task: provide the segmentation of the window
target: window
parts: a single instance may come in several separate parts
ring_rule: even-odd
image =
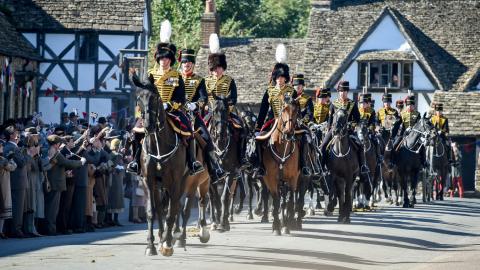
[[[97,50],[98,52],[97,44],[98,36],[94,33],[87,33],[83,34],[80,34],[78,39],[79,43],[78,57],[78,61],[90,62],[98,60],[97,59]]]
[[[360,86],[362,87],[366,86],[370,88],[382,88],[386,87],[391,88],[395,88],[410,89],[412,85],[412,71],[413,67],[412,63],[384,62],[374,61],[376,62],[359,62],[359,78]]]

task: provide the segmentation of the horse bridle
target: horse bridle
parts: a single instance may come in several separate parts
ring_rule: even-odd
[[[277,125],[275,130],[279,131],[282,136],[282,140],[286,140],[286,143],[283,154],[280,154],[275,151],[274,146],[273,148],[274,143],[268,143],[271,152],[274,156],[279,162],[280,168],[281,169],[283,168],[283,164],[292,156],[296,149],[295,137],[295,133],[294,131],[292,135],[288,137],[289,134],[284,133],[282,129]],[[292,118],[285,121],[282,115],[285,110],[290,104],[287,104],[289,105],[283,107],[279,115],[282,120],[283,126],[284,128],[286,124],[286,123],[293,122],[293,116]],[[292,142],[292,147],[290,147],[290,150],[287,155],[287,149],[289,149],[288,144]]]
[[[220,159],[223,159],[230,147],[231,139],[230,132],[228,126],[228,120],[223,120],[217,121],[214,116],[214,114],[215,110],[212,110],[212,118],[213,122],[211,126],[211,130],[212,135],[216,133],[212,131],[216,131],[218,125],[224,124],[226,127],[226,133],[227,141],[226,146],[222,149],[220,149],[220,148],[216,142],[212,138],[212,143],[215,149],[215,152]],[[225,103],[225,100],[221,98],[218,97],[212,93],[215,99],[216,100],[220,100]],[[228,106],[224,109],[228,110]]]
[[[420,151],[421,147],[425,145],[426,143],[426,138],[428,138],[429,132],[430,131],[427,131],[425,126],[424,119],[420,119],[423,129],[424,127],[426,131],[422,131],[417,129],[413,127],[410,130],[410,132],[414,132],[420,134],[421,139],[416,140],[416,141],[412,148],[408,147],[406,140],[405,139],[404,146],[410,152],[418,154]],[[417,144],[418,146],[418,147],[415,151],[414,149]],[[421,141],[419,144],[418,141]]]

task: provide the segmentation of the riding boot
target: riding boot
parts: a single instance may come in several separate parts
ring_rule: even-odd
[[[257,174],[256,172],[257,177],[261,177],[265,176],[265,170],[263,162],[263,158],[262,153],[263,155],[262,145],[260,142],[256,142],[256,154],[255,165],[257,169]]]
[[[302,139],[302,146],[300,149],[300,158],[301,156],[300,162],[302,173],[302,175],[308,177],[312,175],[310,167],[308,165],[308,157],[307,155],[309,146],[307,142],[307,139],[303,138]]]
[[[362,145],[354,142],[354,144],[357,144],[357,149],[360,169],[360,173],[362,174],[366,174],[369,173],[369,169],[366,163],[365,154],[364,150]]]
[[[207,153],[207,157],[209,166],[209,173],[212,178],[213,181],[218,181],[226,177],[226,173],[221,166],[214,151],[212,150]]]
[[[135,152],[135,156],[133,160],[129,163],[128,162],[127,168],[127,172],[135,173],[138,174],[140,170],[139,169],[140,160],[141,152],[139,148],[137,146],[137,151]]]
[[[189,141],[188,139],[187,159],[188,164],[190,171],[190,175],[195,175],[203,171],[205,169],[204,168],[200,162],[195,159],[195,145],[193,140],[191,138]]]
[[[251,165],[248,158],[246,156],[246,136],[243,134],[245,133],[242,129],[242,133],[240,136],[238,148],[239,152],[239,157],[241,168],[247,168],[251,166]]]

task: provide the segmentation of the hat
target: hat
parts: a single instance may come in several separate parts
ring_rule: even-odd
[[[107,122],[105,117],[99,117],[97,121],[99,124],[106,124],[106,122]]]
[[[15,126],[11,125],[6,127],[4,133],[5,131],[5,136],[9,136],[14,134],[16,131],[16,130]]]
[[[53,134],[54,135],[49,135],[47,138],[48,143],[51,145],[58,144],[58,143],[62,143],[63,141],[60,136]]]
[[[316,97],[322,98],[331,97],[331,92],[329,88],[321,88],[323,89],[318,88],[316,92]]]
[[[384,95],[383,93],[382,100],[385,103],[391,103],[392,101],[392,94],[388,93],[385,93]]]
[[[370,101],[369,97],[370,98],[367,93],[361,93],[358,98],[359,102],[363,103],[370,102]]]
[[[287,59],[287,53],[286,48],[284,44],[279,44],[276,49],[276,55],[275,53],[276,62],[277,62],[274,66],[271,77],[273,82],[275,82],[277,78],[282,77],[286,78],[286,83],[290,82],[289,67],[286,63]]]
[[[179,61],[182,63],[190,62],[195,63],[195,50],[191,49],[184,49],[180,51],[180,56]]]
[[[116,138],[112,140],[110,144],[110,148],[111,150],[115,150],[118,149],[119,145],[120,146],[121,141],[118,139]]]
[[[70,112],[69,117],[70,118],[78,117],[78,115],[74,112]]]
[[[305,86],[305,79],[303,74],[296,74],[293,78],[293,84],[294,86],[298,85],[302,85]]]
[[[434,110],[437,111],[443,111],[443,104],[441,103],[435,103],[434,106]]]
[[[54,134],[59,135],[57,136],[61,136],[65,135],[65,128],[61,126],[59,126],[54,129]]]
[[[218,67],[222,67],[225,71],[227,68],[226,56],[220,51],[220,47],[218,35],[216,34],[211,34],[209,40],[209,45],[210,53],[208,57],[208,67],[210,71],[211,71]]]
[[[38,134],[37,131],[38,130],[34,127],[29,127],[24,130],[26,134],[27,135],[34,135]]]
[[[413,96],[409,96],[406,98],[405,105],[409,106],[407,105],[415,105],[415,96],[411,95]]]
[[[170,44],[170,39],[172,31],[171,23],[167,20],[166,20],[161,23],[160,37],[160,42],[156,45],[155,59],[158,64],[161,58],[169,58],[171,61],[170,66],[174,65],[176,60],[175,58],[176,52],[177,50],[175,45],[171,43]]]
[[[349,81],[340,81],[337,86],[337,91],[349,91]]]

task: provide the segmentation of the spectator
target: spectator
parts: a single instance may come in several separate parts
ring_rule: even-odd
[[[5,239],[7,238],[3,231],[4,224],[6,219],[12,218],[12,203],[10,181],[10,172],[14,171],[17,165],[15,163],[12,159],[8,159],[2,156],[4,152],[3,149],[3,141],[0,141],[0,238]]]

